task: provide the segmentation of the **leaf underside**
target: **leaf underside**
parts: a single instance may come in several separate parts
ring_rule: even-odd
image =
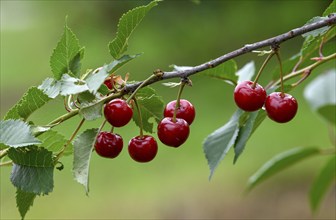
[[[86,191],[87,195],[89,191],[89,168],[91,156],[95,141],[97,135],[98,129],[89,129],[77,136],[73,143],[74,147],[73,173],[75,180],[84,186]]]
[[[17,147],[21,147],[40,143],[40,141],[33,136],[31,130],[31,128],[27,123],[23,122],[25,121],[9,119],[11,120],[0,121],[0,143],[1,143],[8,146],[16,148]]]

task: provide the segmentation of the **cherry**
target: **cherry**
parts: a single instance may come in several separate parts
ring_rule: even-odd
[[[105,85],[111,90],[113,87],[111,80],[112,79],[106,79],[104,82]]]
[[[250,81],[243,81],[237,85],[234,91],[234,99],[238,107],[246,111],[255,111],[261,108],[264,104],[266,97],[266,91],[257,82],[253,87],[254,82]]]
[[[191,125],[195,117],[195,109],[193,105],[187,100],[183,99],[180,99],[180,105],[178,109],[177,110],[176,117],[184,119],[190,125]],[[177,100],[176,100],[169,102],[166,106],[164,110],[164,117],[173,117],[176,104]]]
[[[117,134],[115,134],[108,132],[100,132],[97,137],[95,144],[95,150],[97,154],[103,157],[109,158],[113,158],[117,157],[120,153],[123,147],[123,140],[121,136]]]
[[[125,100],[119,99],[113,99],[113,100],[106,104],[104,108],[104,114],[106,119],[112,126],[117,127],[121,127],[127,124],[131,119],[133,115],[133,111],[131,107],[129,106]]]
[[[274,92],[267,96],[265,103],[265,108],[269,118],[275,121],[280,123],[284,123],[289,121],[293,119],[296,114],[298,108],[298,104],[295,98],[288,94],[279,92]]]
[[[161,142],[164,144],[168,146],[174,147],[178,147],[184,143],[187,139],[189,135],[189,126],[187,122],[183,119],[177,117],[175,123],[172,117],[164,117],[166,118],[162,119],[158,126],[158,136]]]
[[[152,136],[146,135],[142,136],[137,136],[133,138],[129,141],[128,147],[128,151],[132,159],[138,162],[145,163],[143,162],[148,162],[154,159],[157,153],[158,149],[157,142]]]

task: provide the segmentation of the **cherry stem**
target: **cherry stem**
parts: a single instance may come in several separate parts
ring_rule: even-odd
[[[139,125],[140,129],[140,138],[144,137],[143,136],[143,124],[142,117],[139,105],[138,104],[137,99],[134,97],[133,99],[136,107],[137,108],[138,118],[139,116],[139,121],[140,127]]]
[[[63,147],[63,148],[56,156],[54,160],[55,164],[57,163],[60,158],[61,157],[68,146],[72,141],[75,137],[78,132],[83,124],[85,120],[85,118],[83,118],[80,122],[79,124],[73,133],[70,138]]]
[[[139,89],[140,89],[150,81],[153,80],[153,79],[159,77],[155,74],[152,75],[142,82],[134,91],[128,98],[126,101],[127,103],[131,102],[129,101],[132,100],[135,95]]]
[[[108,121],[105,119],[100,126],[98,130],[98,133],[101,132],[101,131],[106,123]],[[113,127],[112,128],[113,130]],[[111,130],[111,132],[112,132],[112,131]]]
[[[276,56],[279,63],[280,71],[280,76],[281,90],[281,94],[283,97],[284,93],[284,89],[283,76],[282,62],[281,59],[279,52],[280,51],[275,51]]]
[[[266,66],[269,61],[275,53],[273,50],[272,53],[270,53],[267,57],[259,70],[259,71],[252,85],[252,88],[255,88],[256,85],[258,80],[259,80],[260,77],[262,72]]]
[[[181,85],[180,85],[177,97],[174,111],[173,118],[173,122],[176,122],[176,118],[177,112],[180,107],[180,100],[183,89],[186,84],[186,81],[185,80],[181,80]]]

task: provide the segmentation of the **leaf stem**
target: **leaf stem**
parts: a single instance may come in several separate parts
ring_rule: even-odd
[[[255,79],[253,83],[252,88],[255,88],[256,85],[258,80],[259,80],[260,77],[262,72],[266,66],[269,61],[275,53],[273,50],[267,57],[259,70]]]
[[[302,74],[303,73],[305,73],[307,71],[311,71],[322,64],[330,60],[335,59],[336,59],[336,53],[335,53],[328,56],[324,57],[323,58],[308,66],[304,68],[291,73],[283,77],[283,81],[286,81]],[[273,86],[278,85],[281,81],[280,79],[274,83],[273,82]]]
[[[74,109],[76,110],[70,111],[70,112],[59,117],[47,124],[47,126],[51,127],[51,128],[58,125],[59,124],[66,120],[71,118],[79,113],[79,109]]]
[[[106,123],[107,121],[105,118],[104,120],[100,126],[98,130],[98,133],[101,132],[101,131]],[[113,127],[112,126],[112,128],[113,128]]]
[[[57,163],[60,158],[61,157],[68,146],[72,141],[80,129],[83,124],[85,120],[85,118],[83,118],[80,122],[79,124],[73,133],[70,138],[66,143],[63,148],[56,156],[54,160],[55,164]]]

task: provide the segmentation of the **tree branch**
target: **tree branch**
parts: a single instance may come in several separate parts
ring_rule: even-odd
[[[252,51],[258,49],[268,46],[275,47],[279,46],[282,43],[290,39],[320,28],[333,25],[336,23],[336,14],[330,14],[327,19],[309,24],[301,27],[290,30],[290,31],[280,35],[261,41],[251,44],[247,44],[241,48],[235,50],[215,59],[197,66],[188,68],[188,69],[176,71],[164,72],[162,77],[153,78],[153,79],[144,84],[144,86],[152,84],[158,81],[164,80],[172,78],[185,78],[197,73],[203,71],[207,69],[213,68],[229,60]],[[124,89],[125,93],[129,93],[134,91],[143,81],[140,82],[126,85]]]

